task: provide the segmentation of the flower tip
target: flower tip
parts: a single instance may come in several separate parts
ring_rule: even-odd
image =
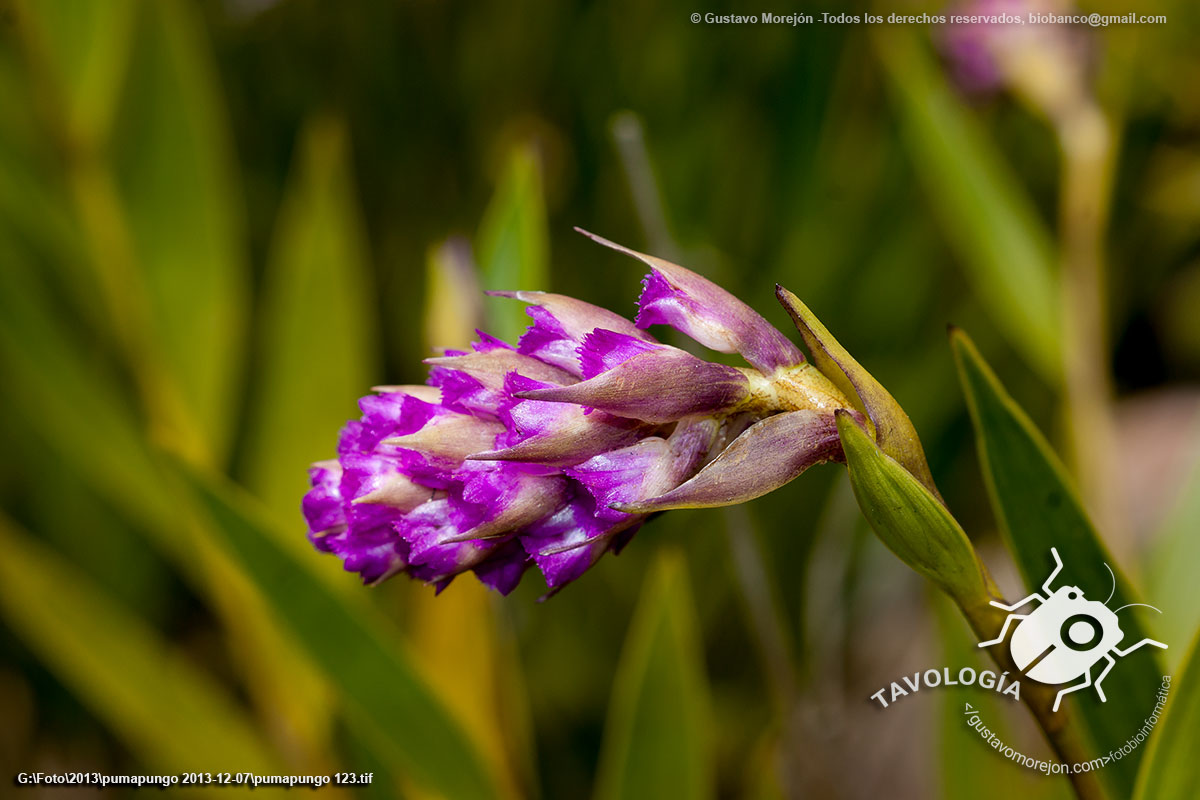
[[[530,304],[538,304],[547,294],[546,292],[529,290],[490,290],[485,292],[486,296],[513,299]]]
[[[788,312],[799,327],[799,320],[802,316],[800,309],[807,310],[796,294],[777,282],[775,288],[775,294],[777,299],[780,303]]]
[[[853,412],[849,409],[843,408],[839,408],[834,411],[834,415],[840,429],[842,425],[852,422],[869,435],[869,431],[866,427],[866,419],[864,415],[859,412]]]
[[[616,251],[623,253],[643,262],[644,263],[653,267],[653,261],[659,260],[651,257],[614,242],[597,234],[588,231],[575,225],[574,230],[595,242]]]

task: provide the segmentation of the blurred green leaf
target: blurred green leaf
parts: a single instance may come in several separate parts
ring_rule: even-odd
[[[118,734],[130,749],[150,764],[168,771],[190,771],[278,773],[284,771],[278,758],[259,737],[243,711],[216,681],[196,668],[188,657],[176,652],[141,621],[114,603],[85,576],[0,517],[0,545],[5,555],[0,561],[0,607],[8,624],[73,692]],[[212,794],[224,794],[228,789],[216,789]]]
[[[55,269],[64,270],[64,284],[81,299],[81,310],[94,312],[95,287],[85,280],[92,275],[83,268],[78,229],[71,215],[65,188],[57,180],[53,151],[31,107],[38,90],[29,78],[27,65],[20,60],[14,48],[0,49],[0,96],[7,100],[0,104],[0,209],[0,216],[15,234],[37,245],[40,251],[49,255],[48,264]]]
[[[529,719],[529,700],[508,622],[489,589],[477,581],[459,581],[450,590],[434,596],[424,585],[408,585],[402,591],[409,618],[408,628],[415,665],[475,746],[493,778],[498,798],[530,797],[534,792],[534,745]],[[426,260],[426,289],[423,326],[427,346],[467,350],[481,324],[482,298],[468,242],[456,237],[429,248]]]
[[[1045,380],[1057,385],[1061,379],[1058,289],[1051,238],[1030,199],[924,49],[911,34],[890,28],[875,39],[902,122],[904,138],[948,239],[981,300],[1003,332]]]
[[[987,589],[981,566],[973,547],[958,523],[941,503],[919,481],[894,459],[883,452],[847,413],[838,412],[838,427],[854,493],[862,512],[883,543],[907,565],[937,585],[961,605],[972,605],[987,597]]]
[[[1165,613],[1152,621],[1151,627],[1167,642],[1183,642],[1200,624],[1200,592],[1196,591],[1196,567],[1200,562],[1200,495],[1200,446],[1196,446],[1193,466],[1180,494],[1178,502],[1155,537],[1155,543],[1147,573],[1146,586]],[[1172,648],[1161,656],[1170,668],[1177,668],[1185,654],[1181,648]],[[1200,437],[1194,437],[1199,445]]]
[[[496,796],[479,756],[457,724],[422,681],[400,643],[400,633],[366,602],[331,591],[276,533],[247,505],[248,500],[235,496],[233,486],[191,474],[187,476],[229,548],[253,576],[277,614],[317,664],[321,666],[344,701],[349,719],[362,733],[382,761],[398,763],[415,781],[450,798],[490,798]]]
[[[143,441],[134,406],[101,359],[89,357],[84,344],[59,313],[36,275],[37,267],[6,238],[0,235],[0,258],[6,266],[0,270],[0,360],[6,379],[4,388],[31,428],[67,462],[78,467],[83,475],[129,514],[155,528],[164,521],[172,520],[174,511],[169,497],[161,490],[159,473]],[[87,413],[80,413],[80,398],[86,398]]]
[[[75,146],[93,147],[101,143],[108,133],[128,59],[135,7],[133,0],[114,0],[102,3],[82,3],[71,0],[37,0],[20,3],[21,21],[35,56],[44,63],[62,103],[63,123]]]
[[[549,244],[540,163],[531,144],[514,148],[495,194],[485,213],[478,235],[478,257],[483,286],[487,290],[546,290],[550,289],[548,270]],[[523,304],[500,298],[488,298],[486,305],[489,333],[514,343],[529,323]]]
[[[124,515],[138,523],[132,527],[169,560],[219,617],[230,638],[252,695],[268,714],[286,722],[289,736],[313,747],[322,734],[323,718],[309,713],[321,705],[324,693],[310,665],[295,654],[294,644],[284,639],[268,616],[262,599],[239,568],[218,548],[194,516],[181,512],[182,490],[174,476],[164,471],[141,430],[131,403],[99,359],[88,358],[86,349],[55,310],[21,253],[0,236],[0,255],[7,267],[0,271],[0,365],[8,379],[10,402],[20,411],[24,423],[48,446],[63,469],[74,470]],[[86,398],[86,414],[80,411],[81,398]]]
[[[1116,583],[1110,606],[1116,608],[1138,600],[1090,523],[1064,469],[1041,434],[1005,390],[963,331],[953,332],[952,345],[975,428],[981,464],[990,498],[1002,531],[1028,586],[1040,587],[1052,569],[1049,549],[1056,546],[1065,567],[1059,580],[1079,587],[1087,598],[1107,597],[1113,585],[1105,564],[1112,568]],[[1120,659],[1103,684],[1109,702],[1102,703],[1093,691],[1072,694],[1097,752],[1104,753],[1123,745],[1128,737],[1138,730],[1149,713],[1160,674],[1155,648],[1144,647]],[[1101,775],[1121,798],[1130,795],[1141,754],[1141,748],[1107,766]],[[1126,647],[1147,637],[1145,630],[1132,611],[1120,619]]]
[[[116,178],[139,280],[145,283],[151,329],[140,334],[152,338],[171,382],[211,463],[223,463],[233,431],[236,397],[243,364],[248,280],[243,234],[242,196],[235,180],[234,156],[216,75],[197,6],[177,0],[139,4],[139,22],[123,105],[114,138]],[[120,257],[109,252],[98,252],[96,258]]]
[[[662,551],[647,577],[615,675],[596,788],[596,800],[651,798],[708,798],[716,795],[711,765],[709,703],[702,656],[697,639],[695,613],[684,560],[679,552]]]
[[[424,306],[424,322],[425,344],[430,353],[436,348],[469,349],[477,328],[483,327],[483,312],[481,288],[469,245],[465,240],[455,237],[429,248],[426,259],[426,292]]]
[[[347,132],[340,120],[320,117],[309,122],[300,138],[289,187],[280,212],[264,281],[258,365],[254,372],[254,407],[247,428],[245,462],[246,483],[283,521],[300,524],[299,501],[308,487],[305,467],[334,453],[337,431],[356,411],[356,400],[367,391],[376,370],[377,330],[369,285],[369,258],[353,184]],[[302,537],[293,537],[297,547],[308,547]]]
[[[1172,682],[1167,704],[1151,737],[1138,779],[1134,800],[1163,800],[1171,798],[1200,798],[1200,761],[1196,758],[1200,750],[1200,630],[1198,628],[1179,676]]]

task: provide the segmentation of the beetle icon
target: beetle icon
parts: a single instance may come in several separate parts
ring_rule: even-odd
[[[1103,603],[1085,599],[1079,586],[1064,586],[1054,590],[1051,585],[1064,566],[1055,547],[1050,549],[1056,566],[1042,586],[1043,594],[1035,592],[1011,606],[992,600],[991,605],[1012,613],[1035,600],[1041,604],[1026,614],[1009,613],[996,639],[979,643],[980,648],[1002,643],[1013,620],[1021,620],[1010,642],[1010,654],[1021,673],[1040,683],[1058,685],[1081,681],[1058,692],[1053,707],[1057,711],[1064,695],[1092,686],[1102,702],[1107,702],[1101,684],[1116,662],[1114,656],[1126,656],[1146,644],[1165,649],[1167,644],[1146,638],[1124,649],[1119,646],[1124,634],[1120,627],[1116,613],[1127,607],[1146,604],[1133,603],[1113,610],[1106,605],[1115,592],[1115,575],[1109,598]],[[1092,668],[1101,661],[1107,662],[1094,681],[1091,675]]]

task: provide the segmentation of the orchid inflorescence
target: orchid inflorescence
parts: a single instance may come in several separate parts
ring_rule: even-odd
[[[303,507],[314,546],[337,556],[369,585],[401,572],[443,588],[457,575],[470,569],[487,585],[507,595],[531,565],[538,566],[552,592],[580,576],[605,553],[623,548],[651,513],[671,509],[725,506],[755,498],[782,486],[814,464],[844,459],[835,414],[849,414],[863,427],[876,428],[861,411],[870,408],[871,394],[858,369],[791,293],[777,290],[818,361],[815,367],[790,340],[738,298],[692,271],[592,236],[595,240],[648,264],[635,323],[605,309],[566,296],[526,291],[494,293],[527,303],[532,322],[515,347],[481,332],[469,352],[450,351],[424,361],[430,368],[427,385],[379,387],[359,403],[363,416],[342,428],[337,459],[313,464]],[[740,354],[749,367],[716,364],[654,339],[645,328],[664,323],[714,351]]]

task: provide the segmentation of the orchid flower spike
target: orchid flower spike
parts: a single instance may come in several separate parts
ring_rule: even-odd
[[[823,327],[813,337],[806,311],[790,293],[780,296],[799,324],[817,364],[809,363],[794,344],[747,305],[693,271],[586,234],[598,242],[641,260],[649,267],[635,322],[577,299],[538,291],[498,293],[526,303],[533,322],[514,346],[481,333],[469,352],[450,352],[428,360],[428,385],[382,387],[360,401],[362,417],[342,429],[335,459],[313,465],[303,507],[313,545],[337,556],[368,585],[402,572],[441,588],[468,569],[487,585],[507,595],[528,569],[536,565],[553,593],[581,575],[605,553],[623,548],[651,513],[670,509],[724,506],[744,502],[781,487],[815,464],[844,460],[835,414],[843,409],[868,430],[904,444],[911,428],[868,417],[882,400]],[[658,341],[645,330],[656,323],[671,326],[709,349],[742,355],[748,367],[725,367]]]

